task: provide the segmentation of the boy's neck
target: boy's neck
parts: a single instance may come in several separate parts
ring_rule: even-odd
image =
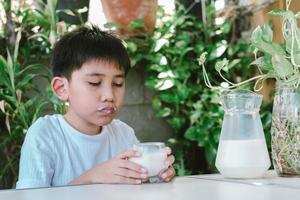
[[[83,134],[90,135],[95,135],[100,134],[102,130],[102,126],[95,126],[82,122],[80,121],[82,120],[77,120],[72,117],[69,113],[66,113],[63,117],[70,126],[78,131]]]

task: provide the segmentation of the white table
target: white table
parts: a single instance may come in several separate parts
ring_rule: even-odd
[[[176,200],[191,200],[195,199],[200,200],[259,200],[289,200],[300,199],[300,178],[284,178],[275,176],[275,172],[268,172],[264,178],[260,179],[236,180],[238,179],[226,179],[219,175],[200,175],[194,176],[178,177],[170,183],[134,185],[124,185],[102,184],[71,186],[47,188],[16,190],[0,190],[0,200],[57,200],[110,200],[118,199],[127,200],[165,200],[169,199]]]

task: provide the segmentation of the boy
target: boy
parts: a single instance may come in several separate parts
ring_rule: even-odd
[[[68,110],[65,115],[48,115],[39,119],[31,126],[26,135],[21,153],[19,177],[16,188],[23,188],[57,186],[69,184],[102,183],[116,183],[139,184],[147,177],[147,171],[139,165],[129,161],[128,158],[141,156],[138,152],[129,149],[138,141],[132,128],[119,120],[113,119],[121,109],[125,90],[125,77],[130,67],[130,61],[126,50],[121,41],[110,33],[104,32],[95,27],[88,28],[84,27],[69,33],[62,37],[54,47],[51,62],[54,77],[51,82],[52,88],[56,96],[69,104]],[[176,175],[172,165],[175,159],[168,147],[167,150],[168,157],[166,161],[166,170],[160,175],[163,181],[168,182]]]

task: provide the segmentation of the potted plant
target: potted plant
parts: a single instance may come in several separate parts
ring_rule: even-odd
[[[120,26],[118,29],[122,35],[127,35],[131,36],[138,35],[142,33],[152,33],[155,27],[156,18],[157,4],[158,6],[157,0],[143,0],[145,1],[137,0],[101,0],[102,5],[104,14],[108,22],[111,22]],[[143,28],[136,30],[128,26],[136,20],[143,20]]]
[[[276,79],[276,90],[273,107],[271,135],[272,137],[272,156],[274,167],[278,175],[283,176],[287,176],[300,175],[300,138],[299,134],[300,128],[300,104],[299,99],[300,69],[300,30],[297,25],[297,21],[300,17],[300,12],[294,14],[289,8],[292,1],[286,1],[286,10],[275,9],[269,14],[282,17],[282,32],[285,40],[285,44],[281,45],[272,42],[273,38],[273,33],[269,25],[258,26],[253,32],[251,38],[251,43],[255,48],[254,52],[255,60],[250,64],[258,66],[258,75],[239,83],[234,83],[225,78],[222,73],[229,70],[230,66],[228,59],[220,60],[214,67],[227,84],[225,88],[229,89],[239,87],[252,81],[255,81],[254,91],[257,91],[261,89],[265,80],[271,78]],[[223,87],[216,87],[211,84],[205,69],[204,63],[206,59],[205,51],[198,59],[199,65],[202,66],[205,83],[208,87],[219,89]]]

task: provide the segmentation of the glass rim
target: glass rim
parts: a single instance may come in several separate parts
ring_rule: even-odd
[[[252,91],[251,90],[243,89],[235,89],[233,90],[226,90],[221,92],[221,98],[230,98],[241,97],[248,98],[250,97],[259,99],[263,99],[263,95],[260,94]]]
[[[165,143],[163,142],[139,142],[141,143],[137,143],[132,146],[165,146]]]

